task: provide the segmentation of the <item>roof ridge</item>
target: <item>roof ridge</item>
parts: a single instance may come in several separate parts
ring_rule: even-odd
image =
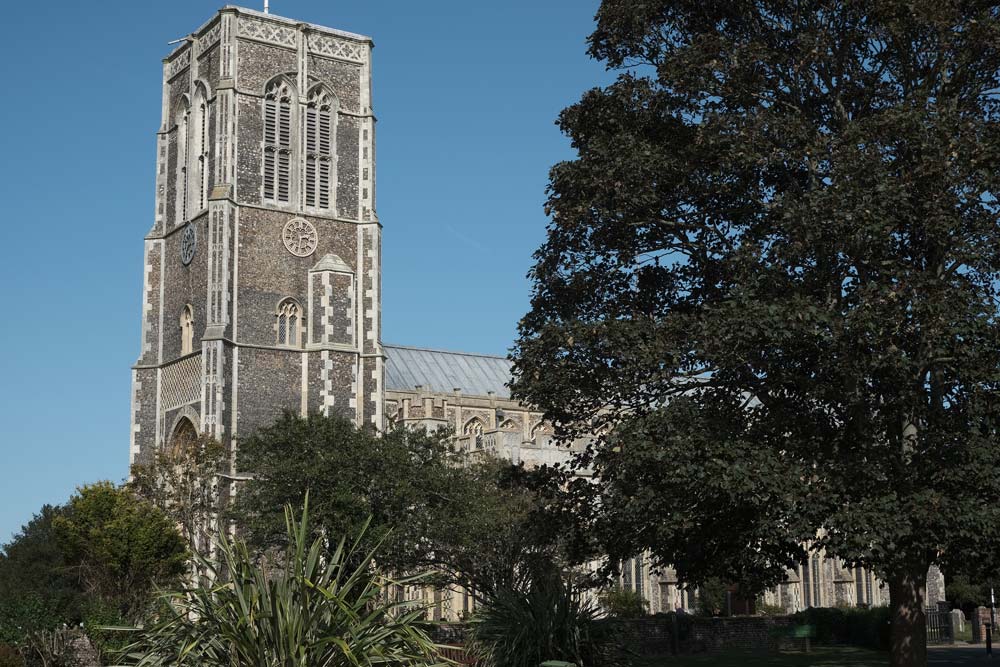
[[[383,348],[395,348],[418,351],[455,355],[481,357],[502,360],[507,362],[511,361],[505,356],[488,354],[484,353],[465,352],[415,346],[411,346],[383,343]]]

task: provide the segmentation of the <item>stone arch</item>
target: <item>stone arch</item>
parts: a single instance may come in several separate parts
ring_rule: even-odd
[[[170,429],[167,444],[169,451],[175,451],[197,439],[200,433],[200,417],[196,411],[190,406],[186,406],[181,409],[174,419]]]
[[[193,84],[192,89],[196,94],[201,93],[207,101],[213,100],[214,94],[209,82],[201,78],[196,78]]]
[[[485,430],[485,425],[482,419],[478,417],[473,417],[465,423],[463,430],[463,434],[466,435],[481,436]]]
[[[543,421],[538,421],[530,428],[530,439],[535,442],[537,437],[551,435],[552,431],[549,425]]]
[[[277,75],[266,81],[261,92],[266,95],[279,88],[283,85],[287,86],[292,96],[297,95],[296,77],[294,73],[283,73]]]

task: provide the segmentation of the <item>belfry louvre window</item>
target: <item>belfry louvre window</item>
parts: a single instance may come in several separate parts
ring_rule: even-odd
[[[299,329],[301,325],[301,310],[298,304],[292,299],[286,299],[279,304],[277,315],[277,344],[283,346],[288,346],[299,347]]]
[[[291,190],[292,138],[292,91],[287,82],[279,80],[271,84],[265,93],[264,106],[263,171],[263,195],[265,200],[289,203]]]
[[[323,209],[330,208],[333,159],[333,111],[332,96],[322,89],[316,89],[310,95],[305,114],[305,206]]]
[[[183,105],[177,119],[177,140],[176,181],[175,189],[176,197],[175,224],[180,224],[188,220],[188,201],[189,179],[188,167],[189,155],[189,131],[190,109],[185,98]]]
[[[197,108],[198,120],[198,126],[195,130],[198,134],[198,143],[197,166],[198,172],[197,187],[198,211],[204,209],[207,203],[208,185],[208,160],[209,156],[208,147],[208,103],[202,98]]]

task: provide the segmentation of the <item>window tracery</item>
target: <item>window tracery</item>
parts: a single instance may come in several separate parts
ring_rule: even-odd
[[[474,417],[464,424],[463,435],[468,435],[481,436],[484,431],[484,423],[478,417]]]
[[[277,315],[277,344],[281,346],[287,346],[298,347],[301,338],[300,331],[302,316],[301,308],[294,299],[286,299],[279,304]]]

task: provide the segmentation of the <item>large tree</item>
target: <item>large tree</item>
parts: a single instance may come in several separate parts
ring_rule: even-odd
[[[0,550],[0,642],[19,643],[30,633],[52,629],[62,624],[76,625],[82,620],[85,603],[84,593],[72,571],[58,542],[52,522],[64,509],[46,505]]]
[[[177,529],[174,521],[151,503],[137,498],[129,488],[115,486],[110,481],[81,486],[67,504],[52,520],[52,528],[68,571],[74,574],[88,597],[110,606],[127,618],[134,618],[146,611],[156,587],[173,583],[185,572],[188,555],[185,541]]]
[[[589,53],[619,72],[614,84],[590,91],[559,117],[579,156],[552,169],[548,239],[535,256],[533,300],[515,351],[517,397],[544,408],[564,437],[599,434],[580,464],[592,466],[598,483],[569,485],[582,528],[611,559],[647,548],[691,582],[717,575],[758,588],[773,583],[814,548],[875,571],[887,582],[893,613],[892,664],[921,666],[926,661],[921,591],[929,565],[951,566],[990,558],[1000,531],[997,430],[1000,333],[998,326],[1000,130],[1000,5],[958,0],[603,0]]]
[[[172,447],[158,450],[150,463],[133,463],[128,487],[140,498],[153,504],[176,522],[191,551],[205,556],[211,551],[212,537],[216,530],[225,499],[226,484],[220,484],[220,473],[225,471],[229,463],[226,449],[218,440],[206,434],[196,435],[176,438]],[[197,563],[193,558],[191,564],[194,568]]]
[[[308,493],[312,526],[328,536],[356,535],[365,524],[368,547],[379,543],[379,564],[390,572],[434,571],[438,583],[464,585],[479,597],[490,597],[496,590],[517,585],[527,566],[537,561],[550,561],[554,552],[554,535],[533,520],[538,505],[522,473],[507,463],[454,450],[451,433],[397,428],[380,434],[339,417],[314,414],[304,418],[289,413],[240,443],[236,468],[247,478],[237,493],[233,517],[251,546],[259,550],[284,544],[286,537],[283,507],[302,508]]]

